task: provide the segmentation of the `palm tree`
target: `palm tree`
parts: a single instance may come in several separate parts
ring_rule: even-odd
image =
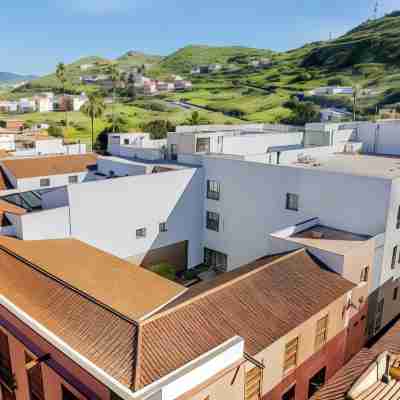
[[[60,62],[57,66],[56,71],[56,76],[60,83],[62,87],[63,96],[65,99],[65,86],[67,81],[66,72],[66,68],[64,63]],[[65,124],[67,130],[68,128],[68,110],[66,105],[65,108]]]
[[[116,64],[112,64],[109,69],[109,72],[110,78],[113,84],[113,91],[112,112],[112,132],[116,132],[115,119],[115,109],[116,91],[117,85],[121,78],[118,70]]]
[[[91,136],[92,152],[94,149],[94,126],[96,118],[101,118],[104,113],[106,106],[103,98],[99,94],[95,93],[88,94],[88,101],[81,107],[81,112],[87,116],[91,119]]]

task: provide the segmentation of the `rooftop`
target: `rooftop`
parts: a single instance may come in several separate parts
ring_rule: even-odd
[[[238,335],[245,338],[246,352],[254,355],[350,291],[354,285],[338,275],[322,267],[303,249],[272,260],[264,259],[224,277],[188,296],[146,318],[148,314],[177,296],[184,294],[185,289],[154,274],[131,265],[72,239],[36,242],[24,242],[5,238],[0,240],[0,294],[112,377],[133,390],[137,390],[157,380]]]
[[[11,159],[2,160],[1,164],[10,171],[15,178],[19,179],[36,177],[58,175],[83,172],[87,170],[91,166],[96,164],[97,157],[93,154],[86,154],[84,155],[50,156],[29,158]]]
[[[339,230],[326,226],[320,225],[316,225],[291,235],[286,238],[287,240],[307,246],[329,251],[341,254],[345,254],[353,250],[355,246],[363,245],[366,241],[370,240],[370,236],[356,234],[351,232]]]
[[[302,163],[298,162],[287,164],[294,167],[308,169],[346,174],[388,179],[395,179],[400,177],[400,158],[396,157],[372,155],[368,155],[336,153],[330,156],[318,158],[312,162],[306,163]]]
[[[390,352],[392,365],[397,367],[400,353],[400,320],[397,320],[387,332],[371,347],[365,347],[332,377],[312,398],[312,400],[343,400],[347,399],[350,391],[354,391],[355,387],[362,379],[371,367],[376,365],[376,362],[384,352]],[[396,400],[400,398],[400,384],[396,380],[391,382],[389,385],[375,379],[375,381],[366,385],[365,389],[351,397],[361,400],[382,400],[391,399]]]
[[[48,240],[38,241],[22,241],[10,238],[0,237],[0,248],[13,254],[17,254],[29,263],[33,264],[42,272],[56,278],[122,315],[132,320],[139,320],[154,312],[187,290],[184,287],[169,281],[149,271],[134,265],[110,254],[106,253],[75,239]],[[151,297],[148,291],[150,287],[152,291]]]

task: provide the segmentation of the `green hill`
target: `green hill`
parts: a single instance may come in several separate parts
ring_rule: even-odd
[[[163,58],[163,57],[156,55],[150,55],[137,51],[129,51],[122,56],[116,59],[117,63],[121,69],[127,69],[131,67],[144,65],[147,66],[153,66],[159,63]]]
[[[367,21],[336,40],[327,42],[310,52],[303,61],[303,66],[308,67],[327,67],[332,69],[345,68],[351,67],[357,64],[383,63],[389,65],[400,66],[400,48],[399,44],[400,36],[400,12],[395,12],[383,18],[376,20]]]
[[[236,64],[240,65],[247,64],[252,58],[270,57],[272,53],[270,50],[266,50],[251,48],[237,46],[227,47],[216,47],[201,45],[191,45],[183,48],[164,58],[155,69],[159,71],[173,73],[189,73],[192,68],[199,65],[205,65],[218,63],[223,65],[232,64]]]

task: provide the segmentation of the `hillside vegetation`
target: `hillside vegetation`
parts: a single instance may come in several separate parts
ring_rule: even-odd
[[[131,51],[114,61],[123,69],[143,64],[147,66],[146,74],[159,78],[165,78],[177,73],[193,81],[193,91],[164,94],[157,100],[183,101],[205,109],[209,112],[220,112],[219,116],[231,117],[241,121],[270,122],[284,122],[293,116],[293,97],[320,86],[332,85],[356,87],[359,94],[358,103],[359,116],[373,119],[377,106],[400,102],[400,11],[375,20],[364,22],[344,35],[332,41],[310,43],[300,48],[279,53],[268,50],[235,46],[229,47],[219,47],[192,45],[183,48],[164,58]],[[81,86],[78,77],[84,73],[102,72],[111,61],[98,57],[88,57],[67,66],[67,74],[71,83],[70,90],[75,92],[93,90],[93,86]],[[352,96],[330,96],[328,97],[305,97],[306,101],[313,103],[317,107],[339,107],[352,108]],[[54,74],[32,81],[24,91],[41,89],[57,90],[59,86]],[[191,76],[190,71],[194,66],[211,64],[220,63],[224,68],[216,73],[205,74],[200,76]],[[258,69],[251,66],[250,61],[268,57],[273,62],[266,68]],[[81,72],[80,64],[96,63],[94,70]],[[20,88],[13,96],[25,94]]]

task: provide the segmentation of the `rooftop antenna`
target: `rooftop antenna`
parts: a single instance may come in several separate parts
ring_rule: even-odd
[[[375,2],[374,11],[374,19],[375,21],[378,17],[379,7],[379,2],[378,0]]]

